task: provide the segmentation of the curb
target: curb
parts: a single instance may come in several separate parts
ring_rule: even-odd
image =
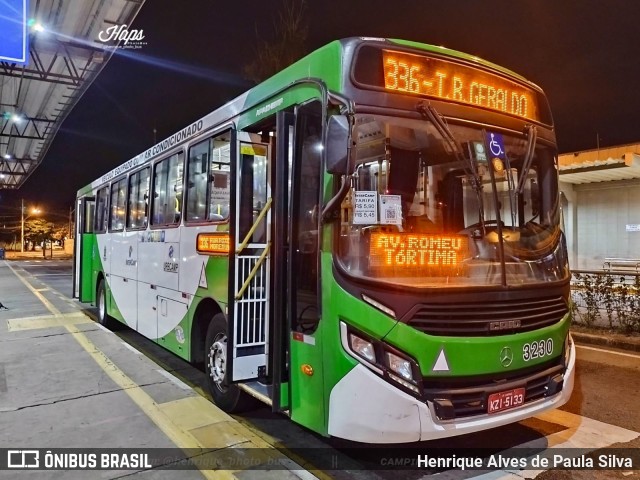
[[[70,260],[73,258],[71,254],[54,254],[53,257],[49,256],[44,257],[40,254],[41,255],[26,255],[18,253],[19,254],[15,254],[5,255],[4,260],[9,261],[32,260]]]
[[[571,335],[576,343],[597,345],[604,346],[626,350],[637,352],[640,352],[640,343],[636,343],[624,340],[625,339],[616,338],[571,331]]]

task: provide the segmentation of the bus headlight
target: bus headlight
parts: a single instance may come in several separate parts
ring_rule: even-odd
[[[376,357],[374,347],[372,343],[352,333],[349,333],[349,345],[354,353],[355,353],[371,363],[376,364]]]
[[[417,364],[409,359],[404,358],[389,351],[385,351],[386,367],[387,374],[389,379],[416,394],[420,395],[420,389],[414,377],[413,372],[418,370]]]
[[[417,362],[407,355],[393,347],[380,341],[368,337],[348,327],[344,322],[340,322],[342,344],[346,351],[370,369],[391,383],[419,397],[422,393],[420,371]]]
[[[411,382],[414,382],[411,364],[409,361],[390,352],[386,352],[386,358],[387,364],[390,370],[396,373],[402,377],[402,378]]]

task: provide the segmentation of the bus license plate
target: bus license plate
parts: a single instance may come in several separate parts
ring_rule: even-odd
[[[524,404],[525,394],[525,388],[518,388],[511,390],[491,394],[488,398],[488,412],[489,414],[517,407]]]

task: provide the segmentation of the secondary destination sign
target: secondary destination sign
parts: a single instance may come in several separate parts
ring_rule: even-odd
[[[0,3],[0,61],[12,63],[25,64],[28,62],[28,43],[27,24],[28,0],[2,0]]]
[[[403,274],[407,275],[424,273],[428,272],[432,275],[450,274],[452,270],[460,267],[463,260],[468,257],[468,237],[464,236],[431,235],[399,233],[372,233],[370,243],[370,267],[379,269],[381,273],[391,268],[395,274]]]
[[[388,90],[437,98],[467,104],[505,113],[532,120],[540,120],[537,95],[533,90],[501,76],[466,65],[452,62],[443,59],[388,50],[382,50],[382,59],[384,71],[384,88]]]

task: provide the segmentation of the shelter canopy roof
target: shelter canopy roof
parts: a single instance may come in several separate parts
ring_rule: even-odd
[[[23,184],[43,160],[55,136],[63,121],[104,67],[118,46],[116,42],[106,43],[99,41],[100,32],[119,25],[130,26],[145,0],[30,0],[29,5],[29,18],[34,20],[29,32],[29,61],[25,66],[7,62],[0,62],[0,189],[17,189]],[[33,27],[39,23],[43,29]]]
[[[561,182],[577,184],[633,179],[640,178],[640,144],[627,145],[583,151],[559,155],[559,173]]]

